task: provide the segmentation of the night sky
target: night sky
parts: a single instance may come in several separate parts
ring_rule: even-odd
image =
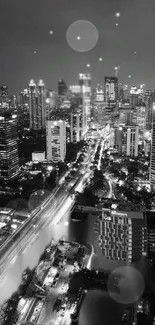
[[[78,73],[89,71],[92,73],[93,83],[94,87],[98,82],[103,83],[104,75],[113,75],[114,67],[120,65],[119,82],[136,84],[139,83],[145,83],[147,87],[155,89],[155,0],[43,0],[0,0],[0,85],[8,85],[10,93],[17,93],[23,90],[27,86],[30,79],[43,79],[47,87],[56,90],[57,86],[57,80],[63,78],[69,84],[73,84],[77,82]],[[66,40],[66,32],[70,25],[77,20],[86,20],[92,22],[97,28],[99,35],[99,39],[95,48],[88,52],[82,53],[74,51],[68,44]],[[120,19],[115,17],[116,11],[121,13]],[[91,68],[86,68],[87,63],[91,63]],[[55,33],[52,35],[48,34],[51,29]],[[103,62],[99,62],[99,57],[103,58]],[[127,78],[129,74],[133,77],[131,79]],[[115,27],[118,21],[119,26]]]

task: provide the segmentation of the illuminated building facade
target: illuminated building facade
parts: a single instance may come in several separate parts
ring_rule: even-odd
[[[102,86],[98,84],[97,88],[96,86],[95,97],[95,101],[98,103],[103,103],[104,101],[104,91]]]
[[[29,91],[29,128],[32,129],[37,129],[37,116],[36,99],[36,85],[32,79],[29,84],[29,89],[28,87]]]
[[[87,121],[90,117],[91,111],[91,75],[89,74],[79,74],[79,86],[81,87],[82,103],[82,115],[83,125],[82,129],[83,135],[87,130]]]
[[[17,132],[17,117],[18,116],[7,113],[2,116],[0,116],[0,179],[4,180],[5,181],[9,180],[17,175],[19,171],[19,162],[18,153]]]
[[[144,101],[146,108],[146,129],[149,130],[152,128],[152,117],[153,117],[152,115],[153,107],[155,96],[154,92],[152,90],[148,90],[144,92]]]
[[[36,129],[34,130],[45,128],[46,112],[46,97],[45,86],[42,80],[40,80],[37,87],[33,80],[31,80],[29,86],[29,125],[30,129]]]
[[[136,121],[136,117],[134,116],[136,112],[130,107],[128,106],[130,105],[127,105],[125,106],[121,108],[120,107],[119,114],[119,124],[131,125],[133,122],[135,118],[135,123]]]
[[[105,97],[104,98],[107,104],[111,107],[116,106],[116,104],[118,100],[118,78],[116,77],[105,77],[105,82],[104,89],[105,87],[104,94]]]
[[[71,113],[70,116],[70,133],[71,131],[70,138],[71,142],[74,142],[75,143],[81,140],[82,136],[82,114],[78,113]]]
[[[126,146],[127,144],[126,152],[127,156],[134,156],[134,157],[138,156],[138,148],[139,132],[139,127],[137,126],[131,126],[127,128],[128,129],[124,131],[127,132],[127,142]]]
[[[114,143],[118,148],[118,152],[126,154],[128,156],[134,156],[134,157],[138,156],[138,148],[139,132],[139,128],[140,127],[136,126],[131,125],[133,126],[125,126],[115,127],[115,138]]]
[[[46,98],[46,94],[45,85],[43,81],[41,79],[38,84],[37,95],[37,129],[45,129],[46,125],[45,123],[46,119],[46,107],[45,109],[46,101],[45,103]]]
[[[50,160],[54,162],[60,161],[64,161],[65,160],[66,152],[66,126],[64,121],[54,121],[48,120],[46,123],[46,136],[47,156],[47,160]]]
[[[142,133],[146,130],[146,112],[145,105],[140,105],[136,106],[136,125],[140,126],[139,127],[139,132]]]
[[[152,190],[155,191],[155,116],[153,116],[152,134],[151,148],[150,163],[150,185]]]
[[[146,221],[143,213],[137,212],[123,211],[119,211],[107,209],[102,209],[102,216],[99,222],[99,243],[102,250],[103,255],[107,258],[113,260],[120,260],[127,261],[130,263],[134,261],[139,259],[147,250],[147,239]]]
[[[155,263],[155,223],[154,212],[148,211],[147,212],[147,253],[148,257],[152,259]]]
[[[9,102],[8,87],[6,86],[1,86],[0,89],[0,111],[3,112],[4,112],[4,110],[9,108]]]
[[[58,81],[58,96],[61,97],[65,97],[67,93],[67,89],[68,91],[67,86],[63,79],[62,79]]]

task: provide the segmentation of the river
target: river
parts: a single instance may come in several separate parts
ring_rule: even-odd
[[[97,216],[91,215],[85,217],[82,221],[78,222],[72,221],[70,215],[70,211],[65,213],[62,221],[58,224],[54,226],[42,229],[40,232],[38,237],[34,243],[28,247],[27,247],[25,251],[17,256],[16,260],[11,263],[6,264],[6,272],[3,280],[1,280],[0,287],[1,292],[0,299],[0,305],[7,299],[16,291],[21,282],[22,277],[22,273],[26,267],[33,269],[38,263],[39,259],[45,248],[52,238],[57,241],[57,240],[61,239],[78,242],[78,243],[83,244],[91,243],[94,247],[96,255],[92,261],[93,266],[97,268],[105,269],[109,269],[111,270],[121,265],[121,263],[116,261],[110,261],[103,257],[101,250],[98,243],[98,234],[94,230],[94,223],[96,219],[97,221]]]

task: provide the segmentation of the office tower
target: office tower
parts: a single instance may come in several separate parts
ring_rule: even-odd
[[[146,221],[145,216],[142,212],[124,211],[115,210],[109,209],[102,209],[102,216],[99,222],[99,243],[103,254],[106,258],[114,260],[120,260],[127,261],[130,263],[138,259],[146,252],[147,248],[147,238]]]
[[[149,130],[152,128],[152,115],[154,100],[154,92],[151,90],[146,90],[144,93],[143,98],[146,108],[146,129]]]
[[[45,128],[46,110],[46,94],[44,82],[41,79],[39,82],[37,87],[33,80],[31,80],[29,86],[29,113],[30,123],[29,125],[30,129],[34,129],[36,130],[43,129]]]
[[[25,88],[23,92],[21,92],[19,96],[18,103],[20,105],[24,105],[22,106],[26,105],[29,105],[29,92],[28,88]]]
[[[152,133],[151,149],[150,162],[150,182],[151,190],[154,191],[155,191],[155,112],[153,112],[153,116]],[[155,111],[155,105],[153,110]]]
[[[71,105],[71,101],[66,99],[67,100],[65,100],[61,103],[59,107],[62,109],[70,109]]]
[[[44,129],[46,126],[45,122],[46,118],[46,109],[45,105],[46,96],[45,85],[43,81],[41,79],[38,84],[37,95],[37,101],[38,99],[37,106],[37,129]]]
[[[134,156],[134,157],[138,156],[138,148],[139,132],[139,128],[140,127],[131,125],[132,126],[127,126],[115,127],[115,139],[114,143],[118,148],[118,152],[126,154],[128,156]]]
[[[5,109],[8,108],[9,108],[9,102],[8,87],[6,86],[1,86],[0,89],[0,108],[1,112],[3,109],[5,113]]]
[[[98,103],[103,103],[104,101],[104,92],[103,88],[99,83],[96,88],[95,95],[95,102]]]
[[[5,181],[9,180],[17,175],[19,170],[18,148],[17,137],[17,117],[16,115],[12,115],[9,113],[4,113],[4,114],[0,116],[0,179]]]
[[[119,124],[131,125],[132,124],[135,122],[136,124],[136,111],[133,109],[132,109],[130,105],[126,103],[127,104],[122,105],[124,106],[119,109]]]
[[[65,160],[66,152],[66,126],[64,121],[53,121],[50,120],[46,121],[46,135],[47,155],[47,160],[51,160],[54,162],[60,161],[64,161]]]
[[[68,89],[66,84],[63,79],[62,79],[58,81],[58,96],[63,97],[65,97],[67,93],[67,91]]]
[[[105,77],[104,92],[104,97],[105,101],[108,105],[108,106],[112,107],[116,106],[118,99],[118,78],[116,77]]]
[[[69,90],[72,95],[75,94],[80,94],[81,93],[81,89],[80,85],[71,85],[69,88]]]
[[[131,107],[135,108],[134,107],[138,104],[138,97],[140,93],[136,86],[132,86],[130,92],[130,103]]]
[[[23,130],[23,128],[29,128],[29,91],[26,87],[26,89],[18,95],[17,96],[17,125],[19,131],[19,129]]]
[[[70,116],[70,131],[71,137],[70,135],[71,142],[75,142],[75,143],[81,140],[82,134],[82,114],[80,113],[71,113]]]
[[[146,129],[146,109],[145,104],[139,104],[141,105],[137,105],[136,108],[136,125],[140,126],[139,127],[139,131],[142,135]]]
[[[91,108],[91,75],[89,74],[79,74],[79,84],[81,88],[82,102],[82,113],[83,125],[82,130],[83,134],[85,134],[87,130],[87,119],[90,118]]]
[[[57,92],[56,92],[52,90],[47,90],[46,93],[46,98],[50,99],[49,100],[49,103],[50,109],[55,109],[57,107],[58,103],[58,96]]]
[[[155,263],[155,219],[153,210],[151,213],[151,211],[147,211],[146,213],[147,227],[147,253],[148,257],[154,261]]]
[[[29,125],[30,129],[37,129],[37,116],[36,99],[36,85],[32,79],[29,84]]]
[[[145,156],[149,156],[151,151],[151,146],[152,132],[147,130],[147,131],[144,132],[144,150]]]

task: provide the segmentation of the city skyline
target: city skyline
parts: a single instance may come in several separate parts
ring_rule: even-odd
[[[62,78],[69,84],[77,83],[78,77],[78,73],[85,72],[89,72],[92,74],[93,86],[97,83],[103,84],[105,75],[114,75],[114,66],[120,66],[119,77],[119,81],[123,83],[138,84],[145,83],[147,87],[154,89],[155,79],[153,72],[155,48],[154,41],[153,11],[155,8],[155,3],[151,0],[146,4],[144,0],[130,1],[130,2],[99,0],[95,1],[87,0],[74,3],[69,0],[63,2],[60,0],[52,4],[50,0],[44,4],[39,0],[34,0],[30,6],[30,1],[25,2],[21,0],[17,0],[11,3],[7,0],[2,0],[0,7],[0,21],[1,51],[0,55],[1,85],[8,85],[10,93],[17,93],[23,90],[30,79],[43,79],[48,87],[55,89],[57,88],[57,81]],[[99,36],[98,42],[94,48],[87,52],[78,52],[73,50],[67,42],[66,35],[67,31],[71,24],[79,20],[85,20],[91,22],[97,29]],[[115,14],[120,12],[120,16]]]

